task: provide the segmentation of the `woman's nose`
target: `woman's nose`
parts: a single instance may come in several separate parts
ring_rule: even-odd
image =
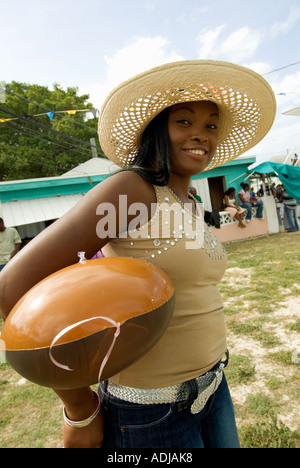
[[[193,141],[206,142],[208,139],[207,133],[204,131],[198,130],[193,132],[191,138]]]

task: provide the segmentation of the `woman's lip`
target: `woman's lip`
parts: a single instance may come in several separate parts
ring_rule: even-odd
[[[207,155],[208,153],[209,152],[203,149],[185,148],[183,150],[185,154],[192,157],[196,159],[202,158],[202,157]]]

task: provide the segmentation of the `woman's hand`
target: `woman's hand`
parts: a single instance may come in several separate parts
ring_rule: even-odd
[[[64,414],[70,422],[78,422],[86,420],[96,413],[100,403],[96,395],[89,386],[85,388],[69,390],[55,390],[55,392],[60,398],[64,405]],[[99,448],[102,446],[104,437],[104,413],[102,409],[92,421],[92,422],[82,428],[74,427],[67,423],[65,418],[63,427],[64,435],[63,433],[64,447],[67,448]]]
[[[91,424],[83,428],[74,428],[70,426],[65,422],[63,428],[64,432],[63,436],[64,444],[64,448],[99,448],[103,445],[104,431],[104,415],[102,409],[100,412]]]

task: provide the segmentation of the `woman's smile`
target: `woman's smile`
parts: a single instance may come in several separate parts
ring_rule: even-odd
[[[202,172],[207,166],[213,157],[217,147],[219,114],[217,106],[213,103],[208,101],[203,101],[199,102],[192,102],[176,105],[171,108],[169,116],[168,127],[171,146],[171,171],[180,172],[184,175],[193,175]]]
[[[202,159],[200,158],[207,155],[207,150],[203,149],[195,148],[183,148],[182,150],[186,155],[191,157],[195,159],[195,160]]]

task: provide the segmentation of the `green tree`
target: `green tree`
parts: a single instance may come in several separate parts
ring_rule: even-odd
[[[89,95],[78,96],[78,88],[70,87],[65,90],[58,84],[53,84],[53,91],[41,85],[21,83],[14,81],[6,85],[5,103],[0,103],[0,130],[0,181],[56,176],[60,175],[92,157],[90,138],[95,138],[97,146],[97,117],[91,112],[66,113],[61,111],[71,111],[89,109],[93,110],[93,106],[89,101]],[[98,156],[104,156],[100,148],[98,148]],[[51,114],[46,115],[50,112],[54,112],[53,119]],[[3,119],[13,119],[8,121]]]

